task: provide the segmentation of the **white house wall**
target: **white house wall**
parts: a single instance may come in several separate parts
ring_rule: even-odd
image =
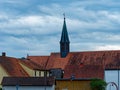
[[[47,87],[43,86],[3,86],[3,90],[55,90],[55,86],[54,85],[52,86],[48,86],[50,87],[46,86]]]
[[[119,90],[120,90],[120,69],[119,71],[117,70],[106,70],[105,73],[105,80],[107,83],[112,82],[116,83],[117,86],[119,86]],[[106,89],[107,90],[116,90],[116,87],[114,86],[115,85],[109,84]],[[118,83],[119,81],[119,85]],[[118,79],[119,79],[119,80],[118,81]]]

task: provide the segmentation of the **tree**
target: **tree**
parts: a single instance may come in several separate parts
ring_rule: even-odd
[[[91,80],[90,85],[92,90],[105,90],[105,89],[107,85],[107,84],[104,80],[96,78],[95,78]]]

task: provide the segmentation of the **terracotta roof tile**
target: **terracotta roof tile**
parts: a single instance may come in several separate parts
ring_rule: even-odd
[[[35,63],[39,64],[41,67],[41,68],[45,69],[47,62],[49,58],[49,56],[28,56],[27,59],[32,62]]]
[[[64,70],[64,78],[71,78],[73,76],[76,78],[99,78],[103,79],[104,77],[104,70],[102,66],[98,65],[82,65],[84,66],[76,65],[67,65],[65,69]]]
[[[70,55],[66,55],[68,56],[66,58],[62,58],[60,57],[60,53],[51,53],[51,54],[48,61],[46,68],[48,69],[55,68],[59,68],[64,69],[68,62],[69,61]]]
[[[105,65],[105,68],[108,69],[113,69],[118,68],[118,67],[120,64],[120,50],[115,50],[111,51],[95,51],[83,52],[79,52],[69,53],[72,54],[70,59],[69,63],[72,62],[74,62],[74,64],[78,64],[83,63],[87,65],[87,64],[94,65]],[[110,67],[111,66],[113,67]]]
[[[19,62],[20,62],[26,66],[34,70],[35,69],[43,69],[40,65],[40,64],[34,62],[29,60],[19,60]]]
[[[2,85],[5,86],[14,86],[18,85],[23,86],[45,86],[43,85],[51,86],[55,84],[55,80],[54,77],[46,77],[48,78],[42,77],[4,77],[2,81]]]
[[[48,57],[36,56],[30,56],[27,58],[34,62],[40,65],[44,65],[41,67],[47,68],[45,69],[61,68],[61,69],[66,71],[67,70],[68,70],[68,66],[69,68],[71,67],[75,69],[81,70],[84,70],[87,67],[93,68],[93,73],[94,71],[96,72],[96,71],[92,66],[96,67],[97,68],[97,66],[101,66],[102,68],[109,69],[117,69],[120,64],[120,50],[111,50],[107,51],[93,51],[77,52],[71,52],[66,56],[68,57],[62,58],[60,57],[60,53],[50,53],[52,54]],[[93,76],[104,78],[101,76],[103,73],[100,74],[100,76],[96,73],[95,72]],[[83,69],[81,69],[80,64],[83,63],[86,67],[84,67],[84,69]],[[79,77],[84,77],[85,74],[80,73],[80,74],[84,75]],[[98,68],[99,70],[103,70],[99,68]],[[71,71],[69,72],[67,71],[69,73],[71,73]],[[76,73],[76,77],[78,77],[77,75]],[[66,76],[64,77],[67,77],[67,73]],[[89,76],[91,75],[89,74],[88,74]],[[87,64],[88,66],[86,66]],[[85,77],[87,77],[86,75]],[[77,71],[76,72],[77,74]]]
[[[27,72],[20,66],[18,59],[10,57],[8,57],[0,56],[0,63],[2,66],[10,76],[28,76]]]

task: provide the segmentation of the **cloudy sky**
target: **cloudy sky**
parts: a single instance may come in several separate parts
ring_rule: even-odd
[[[84,51],[105,50],[120,50],[120,0],[0,0],[0,51],[2,52],[6,52],[8,56],[17,57],[25,57],[27,54],[32,55],[50,55],[51,52],[59,52],[59,42],[60,40],[63,23],[63,13],[67,14],[66,15],[66,20],[70,41],[70,45],[71,51],[75,52],[76,51]]]

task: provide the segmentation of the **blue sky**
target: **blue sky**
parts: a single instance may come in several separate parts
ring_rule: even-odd
[[[50,55],[51,52],[59,52],[59,42],[60,40],[63,23],[63,13],[67,14],[66,15],[66,19],[67,27],[69,33],[70,43],[70,47],[72,52],[85,51],[106,50],[120,50],[120,9],[119,11],[120,5],[120,0],[0,0],[0,51],[2,52],[6,52],[8,56],[17,57],[25,57],[27,54],[32,55]]]

